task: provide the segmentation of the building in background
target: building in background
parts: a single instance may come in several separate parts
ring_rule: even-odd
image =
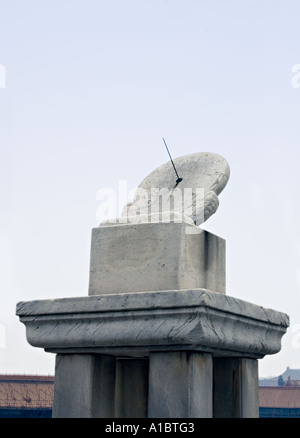
[[[259,412],[260,418],[300,418],[300,386],[271,386],[269,387],[265,386],[259,388]]]
[[[261,418],[300,418],[300,369],[292,369],[288,367],[280,376],[264,379],[260,379],[259,384],[259,412]]]
[[[260,387],[265,386],[294,386],[298,386],[297,383],[298,381],[300,385],[300,369],[292,369],[288,367],[287,367],[285,371],[281,375],[276,377],[264,378],[259,380],[259,385]],[[294,383],[292,385],[291,382],[292,382]],[[288,381],[290,384],[288,385]]]
[[[54,377],[50,376],[0,375],[0,418],[48,418],[52,416],[52,408],[54,388]]]
[[[54,376],[0,375],[0,418],[50,418],[52,415],[52,407],[54,391]],[[286,371],[279,376],[266,379],[260,379],[259,384],[259,414],[261,418],[300,418],[300,370],[287,367]]]

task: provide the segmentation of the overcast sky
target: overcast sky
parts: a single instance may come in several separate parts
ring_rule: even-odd
[[[119,180],[126,180],[129,190],[137,186],[148,173],[168,160],[162,141],[164,136],[174,157],[201,151],[215,152],[226,158],[231,168],[230,181],[220,196],[220,208],[203,227],[227,240],[227,295],[288,313],[292,324],[284,338],[281,352],[260,361],[260,376],[279,375],[288,367],[300,369],[300,214],[299,197],[300,125],[299,121],[300,101],[300,45],[300,3],[296,0],[105,0],[1,0],[0,5],[0,259],[0,373],[54,374],[54,355],[27,345],[24,327],[15,315],[16,302],[20,301],[88,295],[88,285],[91,229],[97,226],[98,190],[106,186],[118,190]]]

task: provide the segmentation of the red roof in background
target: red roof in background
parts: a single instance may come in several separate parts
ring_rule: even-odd
[[[54,388],[54,376],[24,375],[0,375],[0,407],[52,407]],[[261,386],[259,389],[259,407],[292,408],[300,408],[300,386]]]
[[[0,375],[0,407],[12,407],[41,408],[39,407],[51,408],[53,403],[54,385],[54,376],[20,375]]]
[[[12,381],[16,382],[16,381],[20,382],[21,381],[25,381],[44,382],[54,382],[54,376],[30,375],[20,375],[12,374],[14,375],[9,375],[5,374],[7,375],[0,375],[0,382]]]
[[[279,387],[275,387],[259,387],[259,407],[267,407],[290,408],[300,408],[300,387],[285,386]]]

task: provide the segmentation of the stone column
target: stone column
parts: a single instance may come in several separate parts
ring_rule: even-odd
[[[139,359],[123,358],[121,359],[117,359],[116,366],[116,376],[115,399],[115,418],[147,418],[147,405],[148,383],[148,359]]]
[[[212,418],[212,402],[213,381],[212,356],[209,354],[204,354],[196,352],[160,352],[150,354],[148,414],[148,418]]]
[[[54,393],[53,418],[114,418],[114,397],[115,375],[115,359],[111,357],[99,355],[81,354],[57,354],[56,359]]]
[[[242,358],[214,358],[214,417],[219,418],[255,418],[259,416],[258,389],[258,361],[254,359]]]

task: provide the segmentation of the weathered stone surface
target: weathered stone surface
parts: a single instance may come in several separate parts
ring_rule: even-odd
[[[212,358],[210,354],[179,352],[167,352],[157,353],[150,353],[149,393],[148,418],[210,418],[214,415],[212,411],[213,405],[213,373]]]
[[[115,395],[114,393],[115,383],[115,358],[97,355],[57,354],[56,358],[53,413],[53,418],[114,418]]]
[[[116,374],[115,397],[115,418],[147,418],[148,378],[149,359],[118,358],[116,362]]]
[[[218,196],[227,184],[230,174],[230,169],[226,160],[218,154],[207,152],[184,155],[173,160],[179,175],[182,180],[176,185],[177,178],[172,165],[170,161],[157,168],[146,177],[140,184],[137,190],[134,200],[125,207],[119,220],[120,223],[170,222],[170,212],[175,213],[175,221],[194,223],[198,226],[215,213],[219,205],[219,201]],[[113,222],[110,220],[102,222],[102,226],[108,225]]]
[[[153,351],[189,350],[211,352],[215,355],[260,358],[267,354],[274,354],[281,349],[281,339],[289,324],[289,319],[286,314],[249,303],[232,297],[201,289],[194,290],[120,294],[24,302],[17,304],[17,314],[26,327],[27,339],[31,345],[55,352],[93,352],[123,356],[147,356]]]
[[[150,291],[175,290],[194,288],[203,288],[218,292],[225,293],[225,240],[197,227],[183,223],[147,223],[141,224],[93,228],[92,237],[90,268],[89,295],[110,294]]]
[[[257,418],[259,414],[258,387],[258,361],[254,359],[242,358],[214,358],[214,418]]]

